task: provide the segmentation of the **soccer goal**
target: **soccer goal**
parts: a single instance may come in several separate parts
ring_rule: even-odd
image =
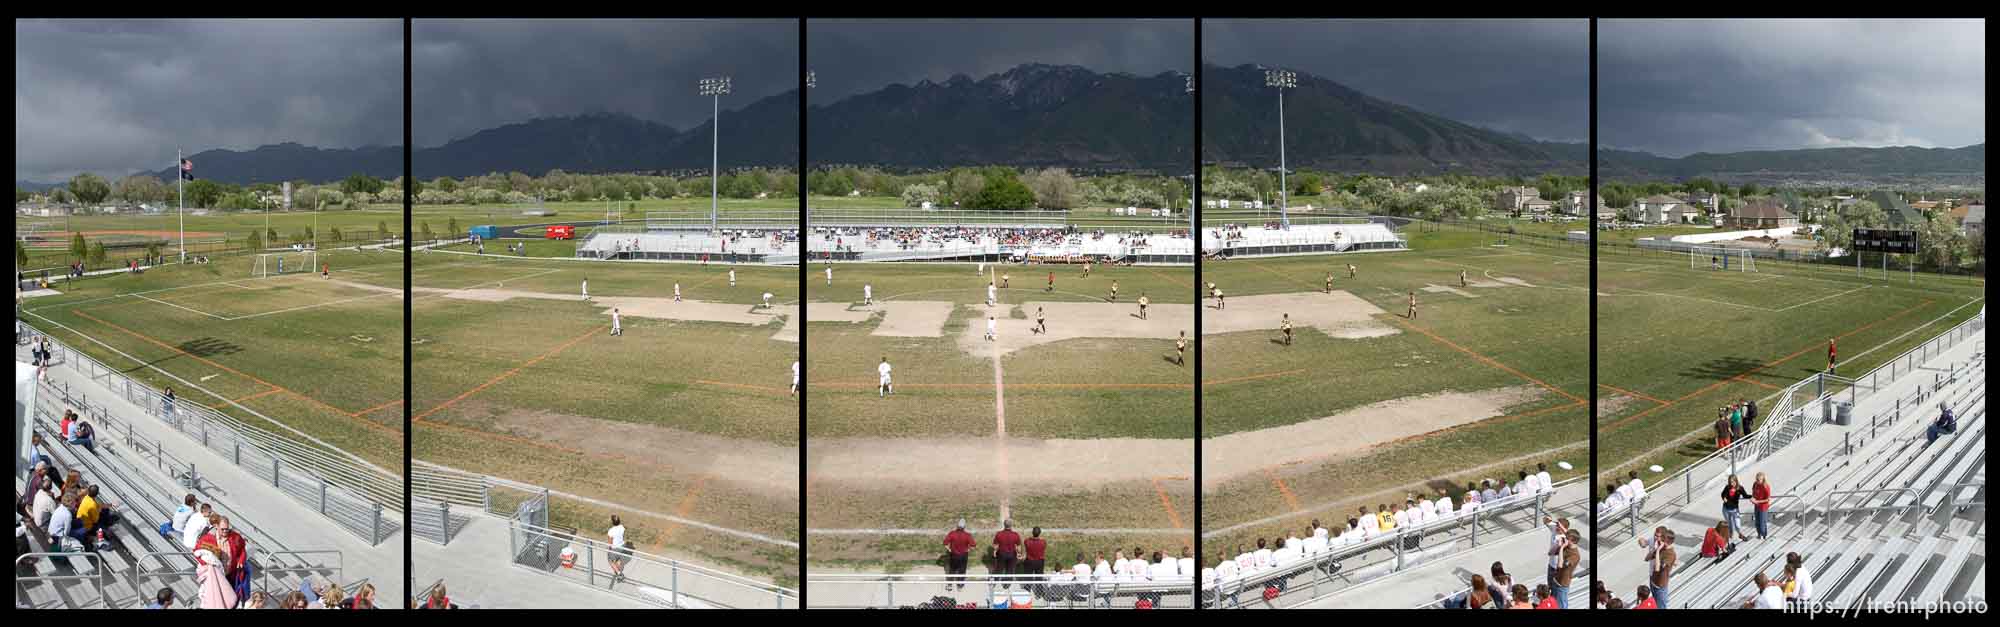
[[[1694,246],[1689,248],[1689,257],[1690,269],[1731,270],[1745,272],[1757,272],[1753,255],[1749,250],[1725,247],[1705,246]]]
[[[258,254],[253,272],[253,278],[264,278],[277,275],[305,272],[310,273],[318,271],[317,250],[305,250],[274,253]]]

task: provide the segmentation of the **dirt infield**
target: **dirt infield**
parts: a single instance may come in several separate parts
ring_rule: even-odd
[[[1332,293],[1309,292],[1247,296],[1227,299],[1228,308],[1219,310],[1214,308],[1213,301],[1204,301],[1204,335],[1260,330],[1269,331],[1279,327],[1281,314],[1289,313],[1295,325],[1316,328],[1335,338],[1356,339],[1390,335],[1402,332],[1396,327],[1373,317],[1388,313],[1373,304],[1344,290],[1337,290]]]
[[[588,303],[601,309],[607,317],[611,308],[618,308],[623,315],[641,318],[730,323],[761,326],[783,317],[796,317],[796,307],[774,307],[769,309],[734,303],[719,303],[690,299],[675,303],[672,298],[603,296],[592,298]],[[441,295],[446,298],[484,302],[502,302],[518,298],[576,301],[581,300],[578,295],[484,288],[453,289],[418,286],[411,289],[415,292]]]
[[[813,322],[839,322],[858,323],[865,322],[878,314],[882,314],[882,321],[870,335],[890,337],[942,337],[944,326],[954,305],[944,301],[887,301],[865,306],[858,306],[841,303],[808,303],[807,314]]]
[[[964,305],[967,309],[978,312],[982,319],[973,321],[957,339],[958,347],[973,356],[1002,355],[1028,347],[1079,338],[1158,339],[1169,340],[1177,338],[1180,332],[1193,329],[1194,306],[1186,304],[1153,304],[1148,307],[1148,318],[1138,318],[1138,305],[1133,303],[1027,302],[1017,306],[1005,305],[988,308],[982,304]],[[1046,314],[1049,333],[1035,333],[1033,314],[1039,306]],[[983,318],[989,315],[996,317],[997,339],[989,342],[984,339],[986,328]],[[1020,318],[1013,317],[1017,312],[1025,316]]]
[[[1478,296],[1458,288],[1446,286],[1441,286],[1433,284],[1428,284],[1420,290],[1429,293],[1448,293],[1468,298],[1478,298]]]
[[[1397,440],[1502,416],[1506,408],[1537,399],[1546,391],[1534,385],[1520,385],[1474,392],[1446,392],[1379,402],[1315,420],[1261,430],[1235,433],[1203,441],[1203,489],[1218,487],[1226,481],[1275,466],[1310,460],[1316,461],[1348,457]]]
[[[859,482],[875,487],[886,485],[984,484],[991,482],[1004,454],[1008,484],[1013,488],[1055,486],[1086,488],[1123,481],[1147,481],[1159,477],[1192,476],[1192,440],[1116,438],[1082,440],[1006,438],[1004,452],[990,437],[959,439],[911,438],[853,438],[815,439],[808,450],[808,469],[818,482]]]
[[[495,431],[579,450],[608,453],[634,459],[651,460],[689,474],[711,476],[711,483],[728,484],[773,498],[792,499],[797,498],[799,448],[743,439],[727,438],[670,428],[589,418],[543,411],[511,410],[499,414],[493,427]]]

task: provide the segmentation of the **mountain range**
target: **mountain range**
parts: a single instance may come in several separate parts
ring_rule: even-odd
[[[1609,180],[1648,180],[1705,177],[1721,179],[1756,179],[1773,181],[1840,178],[1872,180],[1909,176],[1958,176],[1982,179],[1985,169],[1984,143],[1957,148],[1924,148],[1907,146],[1870,148],[1833,148],[1715,153],[1696,153],[1677,158],[1669,158],[1638,151],[1603,149],[1598,151],[1600,175]]]
[[[919,169],[974,165],[1058,166],[1092,170],[1184,171],[1191,166],[1193,101],[1185,92],[1185,75],[1168,72],[1150,76],[1096,72],[1079,66],[1028,64],[978,79],[959,74],[945,80],[892,85],[809,108],[808,156],[814,165],[844,164]],[[1550,142],[1475,126],[1386,101],[1314,75],[1298,74],[1298,85],[1285,93],[1287,165],[1297,168],[1398,175],[1443,173],[1526,175],[1587,173],[1590,150],[1584,143]],[[415,149],[411,162],[418,179],[517,171],[539,176],[552,169],[588,173],[707,169],[711,122],[684,130],[622,114],[602,113],[537,119],[486,129],[439,146]],[[1669,179],[1699,176],[1792,179],[1942,174],[1984,179],[1984,144],[1952,149],[1900,147],[1759,151],[1666,158],[1635,151],[1599,149],[1600,173],[1608,179]],[[1278,113],[1260,67],[1203,66],[1203,162],[1258,167],[1276,166]],[[286,142],[245,151],[211,150],[191,155],[197,176],[232,183],[337,180],[359,172],[389,180],[401,174],[402,156],[397,148],[323,149]],[[725,169],[748,166],[794,167],[799,158],[797,90],[756,100],[722,115],[720,162]],[[36,191],[61,184],[17,181],[17,187]],[[169,167],[150,174],[172,181]]]

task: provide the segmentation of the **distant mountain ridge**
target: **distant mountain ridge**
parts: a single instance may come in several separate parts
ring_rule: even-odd
[[[1315,75],[1298,73],[1297,86],[1284,93],[1286,162],[1289,167],[1390,175],[1457,173],[1490,175],[1587,174],[1587,144],[1538,141],[1517,133],[1505,133],[1467,124],[1380,99]],[[1278,113],[1276,97],[1264,82],[1264,68],[1248,64],[1233,67],[1203,66],[1203,161],[1275,167],[1278,161]]]
[[[1957,148],[1924,148],[1908,146],[1869,148],[1833,148],[1751,151],[1727,153],[1696,153],[1678,158],[1663,157],[1640,151],[1602,149],[1598,151],[1600,174],[1608,180],[1681,179],[1697,177],[1782,179],[1848,177],[1966,176],[1983,179],[1985,168],[1984,143]]]

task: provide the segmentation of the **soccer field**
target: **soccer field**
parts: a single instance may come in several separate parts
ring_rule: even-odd
[[[1580,246],[1518,238],[1496,247],[1497,235],[1448,227],[1409,234],[1409,251],[1207,261],[1202,280],[1218,284],[1226,305],[1204,299],[1202,520],[1205,546],[1230,547],[1300,529],[1314,517],[1333,527],[1360,506],[1402,501],[1408,494],[1450,489],[1455,499],[1469,480],[1506,478],[1545,462],[1557,480],[1588,469],[1588,257]],[[1286,313],[1295,325],[1292,345],[1285,345],[1279,324]],[[1417,319],[1406,318],[1410,291],[1418,295]],[[1570,461],[1575,470],[1561,471],[1555,461]],[[1332,294],[1324,290],[1328,272],[1334,275]]]
[[[1853,268],[1758,260],[1756,272],[1689,267],[1687,253],[1670,254],[1616,246],[1599,247],[1599,375],[1602,410],[1597,417],[1600,475],[1611,476],[1659,463],[1669,473],[1715,450],[1712,429],[1718,407],[1744,399],[1758,399],[1761,424],[1777,391],[1825,369],[1828,339],[1837,342],[1838,374],[1860,375],[1978,313],[1983,305],[1984,280],[1865,270],[1859,277]]]
[[[1084,278],[1081,266],[989,265],[984,276],[976,264],[850,263],[833,265],[833,284],[827,285],[825,263],[808,266],[808,408],[807,513],[813,563],[900,569],[932,562],[941,534],[962,515],[975,530],[992,530],[1010,516],[1020,530],[1041,525],[1061,558],[1136,545],[1176,554],[1192,542],[1195,365],[1191,346],[1185,366],[1175,363],[1174,339],[1183,331],[1193,340],[1193,270],[1186,267],[1096,267]],[[884,398],[878,389],[877,366],[885,356],[892,365],[896,393]],[[996,307],[986,307],[986,285],[1006,274]],[[1046,312],[1047,334],[1034,331],[1037,307]],[[1152,303],[1141,320],[1136,302],[1143,293]],[[999,331],[994,341],[984,339],[989,315]],[[876,305],[863,305],[863,285],[872,286]],[[1110,301],[1111,282],[1118,282],[1118,298]]]
[[[313,439],[360,457],[395,476],[403,468],[402,359],[402,254],[397,251],[325,251],[318,258],[332,268],[331,279],[295,265],[285,274],[253,279],[254,256],[215,257],[212,263],[160,266],[137,275],[119,274],[55,284],[61,295],[30,298],[20,317],[105,364],[160,389],[173,388],[181,399],[217,409],[247,423],[316,448]]]
[[[551,524],[579,527],[585,536],[600,535],[610,514],[622,515],[639,550],[703,562],[796,584],[796,549],[683,524],[677,518],[797,543],[799,416],[788,386],[797,356],[797,268],[736,265],[737,285],[729,285],[730,266],[561,260],[417,251],[412,269],[413,458],[537,485],[620,506],[615,508],[558,498]],[[610,335],[613,307],[620,310],[622,335]],[[579,289],[587,278],[591,300],[584,300]],[[672,302],[677,282],[685,301]],[[759,306],[768,291],[774,308]]]

